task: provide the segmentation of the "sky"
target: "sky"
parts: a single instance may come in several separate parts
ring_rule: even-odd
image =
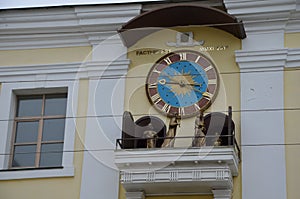
[[[138,2],[157,1],[162,1],[160,0],[0,0],[0,9],[6,9],[21,8],[40,7],[58,6],[65,5],[80,5],[99,4],[104,4],[119,3]]]

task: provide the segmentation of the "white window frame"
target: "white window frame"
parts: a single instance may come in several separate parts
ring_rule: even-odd
[[[0,138],[0,180],[26,179],[33,178],[65,177],[69,177],[74,176],[74,167],[73,163],[74,155],[74,148],[76,124],[75,126],[76,117],[74,117],[77,113],[78,87],[76,82],[72,81],[45,81],[42,86],[36,82],[27,82],[5,83],[2,84],[0,96]],[[15,114],[16,102],[16,95],[25,94],[23,93],[30,94],[32,91],[35,95],[37,92],[50,93],[61,90],[61,89],[65,89],[67,96],[67,105],[65,129],[64,144],[63,151],[62,168],[46,169],[18,169],[9,169],[9,161],[12,143],[13,125],[13,119]]]

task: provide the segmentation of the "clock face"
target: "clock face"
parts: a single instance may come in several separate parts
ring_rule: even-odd
[[[187,117],[192,116],[208,108],[215,98],[218,88],[218,77],[216,68],[210,60],[202,54],[195,51],[177,51],[168,54],[157,61],[151,69],[148,75],[146,83],[146,91],[149,99],[156,109],[169,116],[173,115],[176,113],[182,117]]]

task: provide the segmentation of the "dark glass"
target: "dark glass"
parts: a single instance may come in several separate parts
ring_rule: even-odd
[[[35,166],[35,165],[36,145],[24,145],[20,146],[15,146],[14,153],[13,161],[12,163],[12,167],[31,167]]]
[[[18,104],[17,117],[22,117],[37,116],[41,116],[42,110],[42,96],[32,96],[28,97],[20,97],[18,100]]]
[[[63,144],[64,143],[58,143],[54,144],[42,144],[41,148],[40,167],[58,166],[62,166],[63,145]]]
[[[16,138],[15,143],[35,142],[37,142],[38,132],[39,123],[38,121],[35,121],[31,122],[17,122],[16,131]]]
[[[65,121],[65,119],[46,119],[48,120],[44,120],[43,131],[42,141],[63,141],[64,137]]]
[[[48,115],[46,116],[53,115],[66,115],[67,96],[66,94],[58,94],[56,95],[46,95],[45,104],[45,108],[44,115]]]

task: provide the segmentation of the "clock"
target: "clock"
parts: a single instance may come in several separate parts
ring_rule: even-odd
[[[177,114],[181,117],[189,117],[207,109],[211,105],[215,98],[219,87],[219,79],[217,70],[212,61],[204,55],[196,51],[191,51],[183,50],[181,51],[175,51],[168,54],[159,59],[151,68],[147,76],[146,85],[146,91],[148,99],[155,108],[165,115],[170,116]]]

